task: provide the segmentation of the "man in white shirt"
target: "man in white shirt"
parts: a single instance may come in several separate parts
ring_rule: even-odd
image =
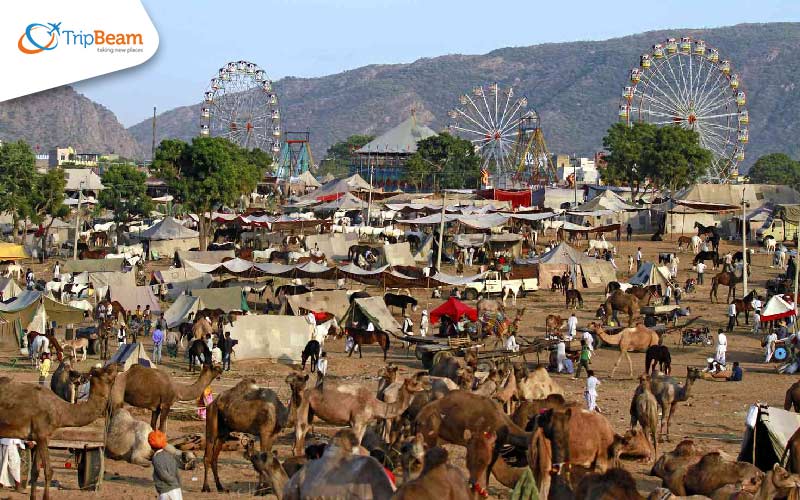
[[[468,267],[472,267],[473,265],[474,254],[475,250],[472,246],[467,249],[467,255],[466,264]]]
[[[586,329],[582,334],[582,339],[586,344],[589,349],[589,350],[593,352],[593,345],[594,339],[590,332]]]
[[[566,346],[563,339],[558,342],[557,346],[556,355],[557,369],[557,373],[561,373],[564,372],[564,362],[566,359]]]
[[[638,247],[636,254],[636,265],[637,271],[641,268],[643,255],[642,254],[641,247]]]
[[[593,370],[588,370],[587,373],[588,376],[586,385],[586,389],[584,394],[587,405],[587,409],[590,411],[595,411],[597,408],[597,388],[600,384],[600,380],[595,377]]]
[[[575,313],[573,312],[568,320],[568,325],[567,323],[568,331],[568,335],[571,340],[576,336],[578,322]]]
[[[665,305],[669,305],[670,303],[671,298],[672,294],[672,286],[668,283],[664,291],[663,304]]]
[[[715,360],[719,363],[723,365],[726,363],[727,339],[725,334],[722,329],[719,329],[717,339],[716,347]]]
[[[510,334],[506,340],[505,345],[505,349],[508,351],[514,352],[518,352],[520,347],[516,342],[516,340],[514,334]]]
[[[775,345],[778,339],[775,331],[773,331],[767,335],[765,339],[765,363],[769,363],[775,351]]]
[[[762,307],[762,302],[758,296],[756,296],[753,300],[751,304],[754,311],[761,311]]]
[[[327,371],[328,364],[327,353],[323,351],[318,359],[316,368],[317,372],[317,386],[321,386]]]
[[[705,263],[701,261],[696,265],[697,275],[697,284],[700,285],[704,284],[704,272],[706,268],[706,264]]]
[[[25,445],[22,440],[14,438],[0,438],[0,464],[2,464],[2,469],[0,469],[0,486],[8,488],[14,487],[17,492],[24,492],[24,488],[21,484],[21,462],[19,452],[20,449],[25,449]]]
[[[735,302],[731,302],[728,306],[728,317],[729,319],[726,331],[732,333],[735,326],[737,315],[736,305]]]

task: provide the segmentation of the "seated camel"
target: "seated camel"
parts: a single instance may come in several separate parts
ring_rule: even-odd
[[[633,377],[632,361],[628,351],[646,351],[650,346],[659,344],[659,335],[654,331],[640,324],[633,327],[624,328],[618,333],[614,335],[607,334],[601,325],[593,322],[588,325],[598,338],[607,344],[619,346],[620,354],[611,372],[611,377],[613,377],[617,368],[623,357],[626,357],[629,363],[630,376]]]
[[[286,485],[283,492],[283,500],[297,500],[311,498],[364,498],[387,499],[392,496],[394,489],[382,465],[372,457],[356,455],[355,451],[360,449],[359,445],[360,439],[351,429],[343,429],[336,434],[319,459],[310,461],[292,477]]]
[[[448,453],[443,447],[433,447],[426,452],[424,458],[424,466],[419,477],[405,482],[397,491],[393,498],[397,500],[469,500],[473,497],[467,485],[467,479],[459,467],[448,464]]]
[[[153,451],[148,441],[148,437],[153,428],[145,422],[133,418],[126,409],[120,408],[115,411],[111,417],[105,441],[105,453],[107,457],[117,460],[123,460],[144,467],[151,467]],[[165,451],[177,458],[182,469],[191,470],[195,468],[196,459],[194,453],[187,451],[181,451],[171,444],[167,444]]]
[[[556,394],[565,395],[564,389],[554,382],[544,366],[537,366],[533,371],[526,373],[526,369],[519,364],[514,366],[517,389],[517,399],[521,401],[535,400],[547,398],[550,394]]]

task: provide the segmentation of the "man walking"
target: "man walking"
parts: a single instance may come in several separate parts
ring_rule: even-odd
[[[727,338],[725,334],[722,329],[719,329],[717,339],[715,356],[715,360],[721,365],[725,365],[726,360],[727,342]]]
[[[581,350],[579,358],[579,363],[574,375],[573,379],[579,378],[582,369],[585,369],[588,375],[590,370],[588,364],[590,359],[591,353],[586,341],[582,340],[581,343]]]
[[[600,384],[600,380],[595,377],[593,370],[588,370],[587,373],[588,376],[587,381],[585,392],[584,394],[587,405],[587,409],[590,411],[597,411],[597,388]]]
[[[226,371],[230,371],[231,363],[231,357],[234,347],[238,342],[230,337],[230,331],[224,333],[224,338],[220,341],[221,345],[220,348],[222,352],[222,359],[223,369]]]
[[[626,229],[627,237],[627,241],[630,242],[632,238],[633,230],[633,229],[630,223],[628,223]]]
[[[150,335],[150,331],[152,326],[152,313],[150,305],[146,305],[145,309],[143,312],[143,316],[144,336],[146,337]]]
[[[636,267],[637,271],[639,271],[641,267],[642,263],[642,259],[643,255],[642,254],[641,247],[637,247],[636,260]]]
[[[152,341],[153,339],[153,361],[157,364],[161,364],[162,356],[162,347],[164,340],[164,334],[162,330],[157,327],[153,332]]]
[[[697,284],[700,285],[704,284],[704,272],[706,268],[706,264],[705,263],[701,261],[696,265],[697,277]]]
[[[726,331],[729,332],[733,332],[736,321],[737,314],[735,302],[731,302],[728,306],[728,323]]]
[[[570,340],[575,337],[577,331],[578,321],[576,316],[574,312],[573,312],[568,320],[568,325],[567,323],[568,331],[568,336]]]

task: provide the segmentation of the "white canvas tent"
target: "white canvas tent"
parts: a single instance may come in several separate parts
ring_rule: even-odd
[[[164,319],[166,320],[168,328],[173,328],[185,322],[191,313],[196,313],[200,308],[200,300],[199,298],[186,295],[180,295],[164,314]]]
[[[0,277],[0,301],[5,301],[18,296],[22,291],[22,290],[13,278],[4,278]]]
[[[401,243],[392,244],[380,246],[386,264],[393,266],[414,266],[415,262],[414,258],[410,250],[410,246],[408,242],[403,242]]]
[[[247,315],[236,318],[232,326],[226,325],[223,330],[231,332],[231,337],[239,341],[235,349],[235,356],[237,360],[264,358],[288,364],[300,362],[303,348],[310,338],[311,334],[311,327],[306,321],[304,317],[271,315]]]
[[[127,312],[135,311],[139,304],[143,310],[149,305],[152,311],[157,313],[161,311],[159,302],[149,286],[134,286],[136,287],[113,285],[109,289],[110,300],[119,302]]]
[[[772,469],[774,464],[780,462],[790,438],[800,426],[800,414],[778,408],[760,404],[756,404],[749,407],[745,421],[745,429],[740,452],[738,460],[752,463],[762,470],[767,471]]]
[[[200,298],[202,308],[216,309],[220,309],[227,313],[233,311],[248,311],[249,309],[241,287],[229,287],[225,288],[217,288],[197,289],[192,291],[193,296]]]
[[[108,291],[111,286],[119,287],[123,288],[136,287],[136,280],[134,272],[94,272],[86,274],[87,281],[91,283],[99,297],[105,297]]]
[[[188,291],[207,288],[213,281],[212,276],[206,273],[200,272],[193,268],[188,266],[180,268],[173,268],[154,272],[154,276],[157,282],[167,284],[167,295],[170,299],[174,299]]]
[[[350,323],[363,321],[365,319],[371,321],[377,330],[399,334],[402,331],[400,326],[386,306],[382,297],[368,297],[355,299],[345,315],[345,319]]]
[[[160,258],[172,258],[176,251],[187,251],[192,248],[197,247],[199,243],[199,233],[182,225],[181,223],[172,217],[166,218],[139,234],[131,236],[136,236],[141,240],[148,240],[151,257],[156,252]]]
[[[332,314],[338,318],[342,317],[347,311],[349,307],[349,303],[348,296],[341,291],[316,291],[308,293],[288,296],[287,299],[292,311],[296,315],[300,315],[300,309],[310,310],[316,312],[327,312]]]

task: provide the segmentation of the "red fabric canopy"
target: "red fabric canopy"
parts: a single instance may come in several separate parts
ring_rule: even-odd
[[[451,297],[444,303],[430,312],[430,319],[432,324],[438,323],[441,316],[447,316],[454,321],[458,321],[461,317],[461,316],[466,314],[471,321],[477,321],[477,309],[468,306],[455,298]]]
[[[340,192],[332,194],[315,197],[318,202],[329,202],[338,200],[340,198],[346,194],[343,192]]]
[[[527,190],[513,191],[497,189],[491,189],[487,190],[482,190],[478,192],[478,195],[484,198],[500,201],[507,201],[511,202],[512,208],[531,206],[531,190]]]

